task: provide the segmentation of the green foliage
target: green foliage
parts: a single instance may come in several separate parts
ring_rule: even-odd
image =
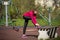
[[[34,9],[35,8],[34,1],[35,0],[23,0],[25,1],[19,0],[12,0],[11,3],[11,5],[9,7],[9,11],[10,15],[16,15],[17,14],[19,18],[19,15],[21,19],[22,14],[27,11],[31,9]]]
[[[42,26],[47,26],[48,24],[49,23],[42,19],[37,19],[38,23]]]
[[[9,25],[16,26],[24,26],[24,19],[12,19],[14,20],[11,20],[15,22],[8,21],[10,22]],[[37,19],[37,21],[40,25],[41,26],[49,26],[48,22],[44,21],[46,20],[41,19]],[[60,22],[57,20],[53,20],[52,22],[52,26],[56,26],[60,25]],[[31,20],[30,20],[28,24],[28,26],[33,26],[34,28],[34,26]],[[58,21],[58,22],[57,23],[57,21]]]
[[[18,25],[23,26],[23,22],[25,21],[23,19],[21,19],[24,12],[28,11],[29,10],[36,8],[36,6],[34,5],[34,2],[35,0],[11,0],[11,4],[8,6],[8,15],[10,15],[8,16],[9,17],[9,21],[12,21],[12,19],[16,19],[16,22],[15,23],[12,23],[14,25],[18,26]],[[51,17],[52,17],[52,24],[54,26],[60,25],[60,7],[59,8],[55,8],[54,10],[52,10],[52,12],[51,12]],[[48,17],[48,10],[45,8],[40,6],[39,4],[37,8],[38,9],[38,13],[41,13],[44,16]],[[48,22],[45,21],[39,14],[37,14],[37,17],[38,19],[37,20],[39,24],[40,24],[41,26],[45,26],[48,25]],[[0,13],[0,17],[2,20],[1,21],[3,20],[3,17],[5,19],[5,7],[3,5],[1,9],[2,9],[2,12]],[[32,22],[30,20],[28,26],[33,26]],[[1,17],[2,16],[2,18]],[[10,20],[11,19],[11,20]]]

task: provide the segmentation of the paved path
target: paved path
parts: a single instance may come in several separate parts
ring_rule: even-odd
[[[0,40],[37,40],[38,34],[38,32],[35,28],[31,27],[27,28],[26,33],[28,37],[28,38],[25,39],[21,38],[22,34],[22,29],[24,28],[20,28],[19,31],[12,30],[14,29],[11,27],[10,28],[8,27],[2,26],[4,27],[0,27]],[[57,31],[59,36],[60,36],[60,26]]]
[[[22,28],[20,28],[18,32],[12,29],[7,29],[9,28],[4,29],[6,28],[4,27],[0,29],[0,40],[37,40],[38,33],[36,29],[34,28],[27,28],[26,35],[27,33],[28,38],[23,39],[22,37],[21,39],[22,33]]]

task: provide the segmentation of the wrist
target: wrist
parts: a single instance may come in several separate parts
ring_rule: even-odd
[[[37,22],[35,25],[39,25]]]

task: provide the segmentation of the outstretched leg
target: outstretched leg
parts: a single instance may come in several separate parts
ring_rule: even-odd
[[[23,34],[25,34],[28,23],[28,20],[25,20],[23,30]]]
[[[25,34],[28,23],[28,21],[29,20],[25,19],[23,30],[23,34],[22,38],[27,38]]]

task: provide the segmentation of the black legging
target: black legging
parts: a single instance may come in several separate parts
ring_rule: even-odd
[[[29,20],[31,20],[31,18],[26,16],[23,16],[24,21],[25,19],[23,30],[23,34],[25,34],[28,23]]]

